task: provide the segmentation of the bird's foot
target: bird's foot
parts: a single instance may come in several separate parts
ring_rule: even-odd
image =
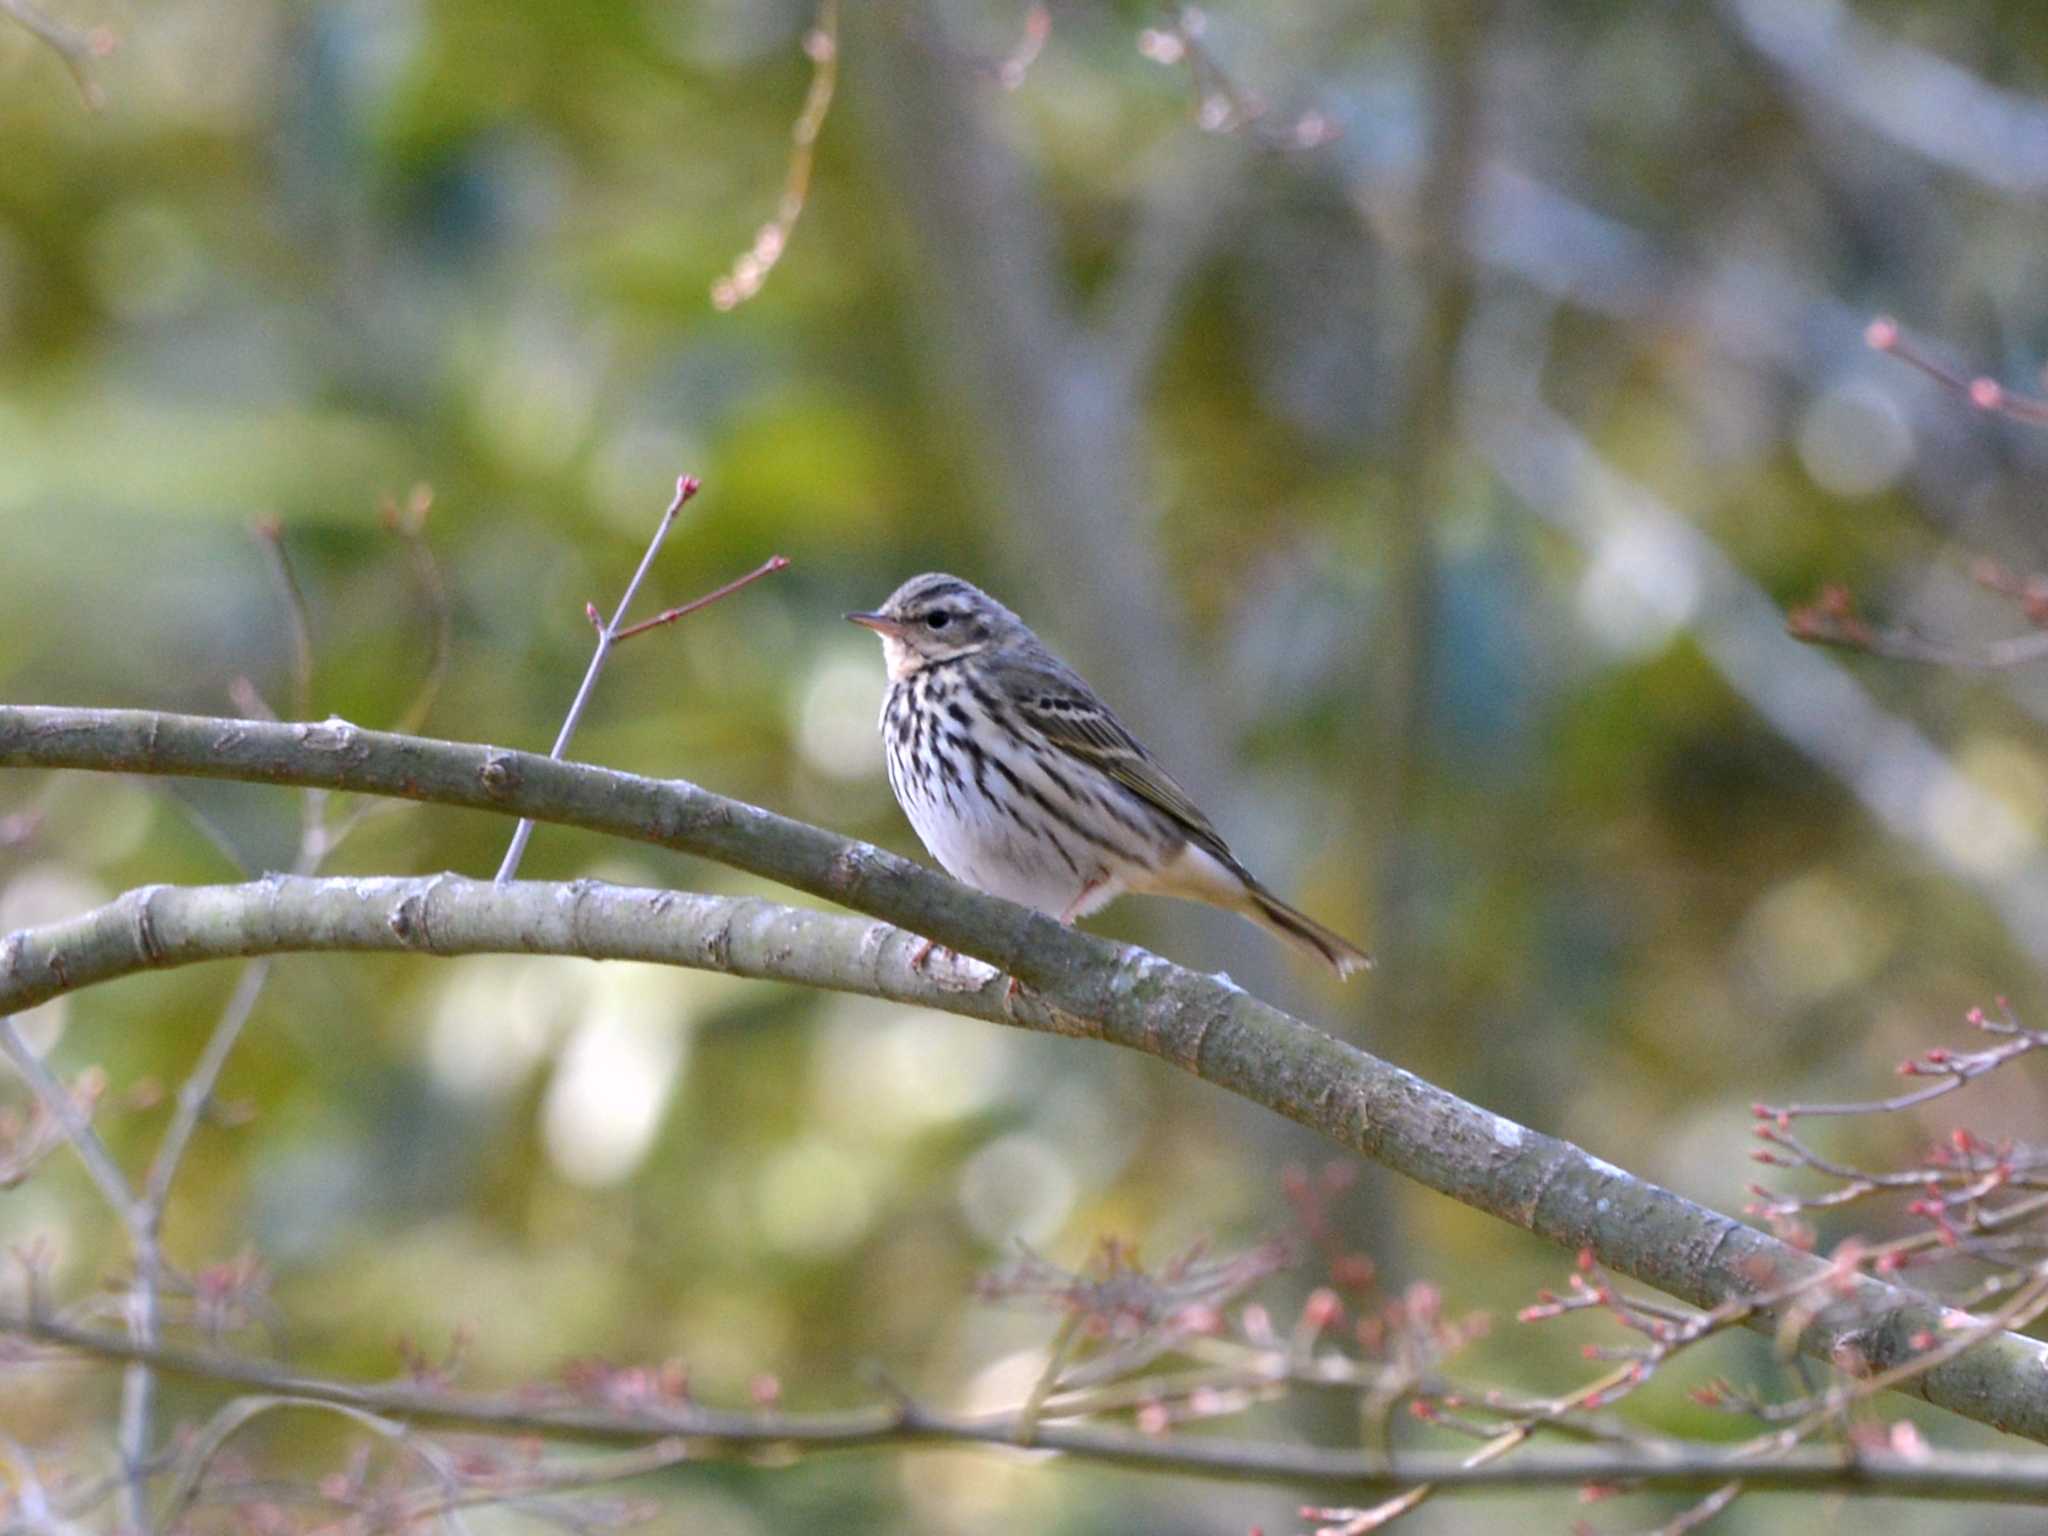
[[[1014,1015],[1016,1005],[1020,999],[1035,1004],[1042,1004],[1043,1000],[1040,993],[1035,989],[1021,982],[1015,975],[1008,978],[1004,994],[1004,1012]]]
[[[1001,973],[996,967],[928,938],[921,938],[906,961],[911,972],[942,991],[955,992],[978,991]]]

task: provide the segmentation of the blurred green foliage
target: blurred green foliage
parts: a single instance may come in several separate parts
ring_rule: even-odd
[[[1564,423],[1781,606],[1845,579],[1876,603],[1974,633],[2021,621],[1960,581],[1951,542],[2037,568],[2044,447],[1857,346],[1861,318],[1884,308],[2019,382],[2048,351],[2039,197],[1921,157],[1769,55],[1759,7],[1496,6],[1466,42],[1487,115],[1470,165],[1469,261],[1415,262],[1447,78],[1429,6],[1217,9],[1208,42],[1276,116],[1315,107],[1342,129],[1332,146],[1203,159],[1183,74],[1139,57],[1142,7],[1060,7],[1045,56],[1007,93],[979,67],[1011,46],[1022,8],[846,7],[846,68],[801,225],[758,299],[722,315],[708,290],[773,211],[808,74],[804,4],[633,0],[72,0],[70,18],[120,34],[91,114],[52,52],[0,20],[0,688],[10,700],[228,711],[235,680],[291,709],[291,619],[252,522],[275,517],[312,622],[314,714],[391,722],[430,669],[433,609],[378,503],[432,486],[426,537],[449,595],[454,647],[427,731],[534,748],[549,742],[588,653],[585,601],[610,606],[681,472],[705,481],[648,587],[649,612],[783,552],[789,571],[616,656],[575,755],[702,784],[911,852],[871,731],[882,682],[871,639],[838,622],[921,568],[956,568],[1013,601],[1155,741],[1200,731],[1193,786],[1272,883],[1381,952],[1383,972],[1340,991],[1243,935],[1130,902],[1099,926],[1241,977],[1458,1091],[1724,1209],[1743,1203],[1752,1099],[1859,1096],[1995,992],[2035,1006],[2047,779],[2039,689],[1849,660],[1860,693],[1925,733],[1963,788],[1882,826],[1851,784],[1758,713],[1742,687],[1787,666],[1794,642],[1750,622],[1746,674],[1695,636],[1725,593],[1665,547],[1578,538],[1535,515],[1502,470],[1553,452],[1489,407],[1487,331],[1537,311],[1547,336],[1531,381]],[[245,1116],[200,1134],[169,1216],[170,1258],[188,1272],[253,1248],[272,1269],[277,1343],[308,1365],[376,1377],[402,1334],[436,1352],[467,1328],[477,1384],[543,1376],[574,1355],[684,1358],[706,1399],[737,1402],[768,1371],[795,1407],[863,1401],[867,1361],[941,1400],[986,1405],[1048,1325],[972,1301],[972,1279],[1021,1238],[1068,1262],[1114,1231],[1153,1255],[1284,1226],[1279,1168],[1323,1151],[1157,1063],[853,1001],[625,967],[309,957],[281,962],[223,1087]],[[990,124],[1057,256],[1048,278],[1066,314],[1114,303],[1167,198],[1188,217],[1156,360],[1125,400],[1136,484],[1115,519],[1154,588],[1116,587],[1073,541],[1034,525],[1002,403],[960,383],[952,237],[918,202],[947,167],[905,157],[877,98],[939,74]],[[709,1531],[1285,1529],[1293,1500],[953,1455],[669,1477],[678,1528]],[[145,881],[218,881],[292,861],[299,804],[256,788],[9,777],[0,813],[33,812],[36,834],[0,851],[0,930],[68,914]],[[115,1150],[141,1160],[234,978],[217,967],[133,980],[51,1008],[63,1068],[103,1067]],[[1369,1182],[1342,1211],[1391,1278],[1435,1277],[1456,1307],[1511,1313],[1565,1258],[1435,1197]],[[1858,6],[1897,45],[1938,50],[2043,116],[2048,31],[2031,5]],[[51,1241],[64,1295],[119,1269],[124,1251],[75,1168],[62,1161],[0,1200],[0,1238]],[[369,820],[332,869],[492,870],[507,824],[412,806]],[[732,873],[543,827],[523,872],[741,890]],[[1579,1334],[1498,1327],[1467,1363],[1473,1378],[1555,1388],[1577,1379]],[[46,1385],[0,1415],[25,1442],[104,1422],[108,1402]],[[1449,305],[1451,387],[1410,409],[1434,306]],[[330,1429],[283,1420],[255,1439],[287,1465],[324,1466]],[[1841,1128],[1831,1144],[1882,1159],[1947,1123]],[[2039,1123],[2038,1088],[1988,1090],[1981,1130]],[[1167,613],[1171,655],[1117,642],[1126,607]],[[1726,1526],[1780,1530],[1815,1508],[1758,1500]],[[1729,1433],[1670,1393],[1654,1409],[1673,1430]],[[1735,1345],[1730,1373],[1771,1373],[1763,1348]],[[1307,1280],[1268,1288],[1283,1317]]]

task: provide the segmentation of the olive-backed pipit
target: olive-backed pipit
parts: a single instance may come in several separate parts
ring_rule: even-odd
[[[1025,904],[1071,924],[1129,890],[1202,900],[1243,914],[1347,976],[1372,964],[1365,952],[1275,896],[1242,866],[1208,819],[1073,670],[1048,650],[1014,613],[966,581],[934,572],[905,582],[879,610],[846,616],[881,635],[890,683],[881,718],[890,784],[923,844],[949,873],[976,888]]]

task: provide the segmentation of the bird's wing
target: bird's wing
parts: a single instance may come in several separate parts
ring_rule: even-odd
[[[1217,830],[1176,781],[1157,765],[1143,746],[1064,664],[1024,661],[999,669],[1004,694],[1026,724],[1040,731],[1056,748],[1096,770],[1178,824],[1192,841],[1234,868],[1237,864]]]

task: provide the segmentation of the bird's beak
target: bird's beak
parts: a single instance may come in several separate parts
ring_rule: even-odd
[[[887,637],[900,637],[905,627],[898,621],[878,612],[863,611],[844,614],[845,619]]]

